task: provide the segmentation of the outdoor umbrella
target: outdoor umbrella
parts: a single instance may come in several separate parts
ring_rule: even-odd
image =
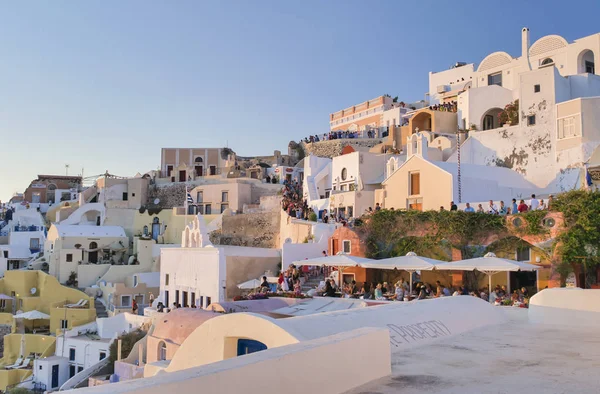
[[[34,320],[45,320],[50,319],[50,316],[46,314],[36,310],[32,310],[32,311],[22,313],[12,316],[16,319]],[[35,321],[33,324],[33,328],[35,328]]]
[[[443,261],[433,259],[419,256],[413,252],[408,252],[405,256],[401,256],[378,260],[373,260],[370,262],[361,264],[361,267],[365,268],[382,269],[394,269],[406,271],[410,273],[410,292],[412,293],[413,280],[412,275],[415,271],[432,270],[439,264],[443,264]]]
[[[0,300],[12,300],[15,298],[10,296],[9,296],[5,294],[0,294]]]
[[[238,288],[240,289],[251,290],[260,287],[261,283],[263,283],[259,280],[257,279],[253,279],[248,281],[247,281],[237,285]]]
[[[293,261],[293,265],[325,266],[332,267],[337,267],[339,272],[339,276],[338,278],[340,288],[342,284],[342,272],[344,267],[362,267],[366,263],[374,261],[371,259],[354,256],[339,252],[338,254],[330,256],[325,256],[304,260]]]
[[[491,276],[500,272],[525,271],[531,271],[538,270],[540,267],[530,264],[508,259],[498,258],[495,254],[490,252],[483,257],[469,259],[446,263],[442,263],[435,266],[435,269],[440,270],[447,270],[470,271],[476,270],[485,274],[488,275],[489,283],[489,291],[491,294],[492,288]]]

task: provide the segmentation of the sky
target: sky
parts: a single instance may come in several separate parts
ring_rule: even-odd
[[[521,27],[530,27],[532,43],[544,35],[559,34],[569,41],[599,32],[599,1],[579,1],[573,8],[563,1],[395,1],[315,0],[293,1],[163,1],[153,0],[57,1],[47,2],[1,2],[0,9],[0,201],[7,201],[14,192],[22,192],[38,174],[65,174],[68,163],[70,175],[94,176],[106,172],[121,176],[131,176],[159,168],[161,147],[229,147],[242,156],[273,154],[274,149],[286,152],[289,141],[328,131],[328,114],[387,93],[407,102],[423,99],[428,87],[428,71],[442,71],[458,61],[479,63],[489,53],[501,50],[519,57]]]

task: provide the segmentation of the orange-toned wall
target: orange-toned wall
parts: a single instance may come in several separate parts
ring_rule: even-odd
[[[376,127],[381,127],[381,114],[377,114],[365,118],[355,119],[349,121],[340,125],[332,127],[332,130],[348,130],[349,126],[356,124],[359,128],[374,123]]]

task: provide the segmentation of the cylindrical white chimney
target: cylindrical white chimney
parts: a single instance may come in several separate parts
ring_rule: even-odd
[[[528,70],[531,70],[531,65],[529,59],[529,49],[530,43],[529,32],[529,28],[525,27],[523,28],[522,29],[522,59],[526,66]]]

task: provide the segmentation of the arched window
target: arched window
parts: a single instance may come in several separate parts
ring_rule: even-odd
[[[166,343],[163,341],[162,340],[159,344],[158,351],[158,361],[163,361],[167,360],[167,350]]]
[[[154,217],[153,220],[153,224],[159,224],[159,219],[158,217]]]
[[[143,228],[143,235],[146,236],[148,235],[148,230],[149,230],[147,225],[146,224]]]
[[[194,163],[202,163],[203,161],[202,157],[196,157],[194,161],[196,162]]]
[[[56,201],[55,192],[55,191],[57,187],[55,184],[51,183],[52,184],[48,184],[47,188],[46,197],[46,201],[49,203],[53,203]]]
[[[345,168],[343,168],[341,172],[341,178],[342,180],[346,180],[347,176],[347,169]]]
[[[554,62],[552,58],[547,58],[542,61],[541,65],[544,65],[553,64]]]

